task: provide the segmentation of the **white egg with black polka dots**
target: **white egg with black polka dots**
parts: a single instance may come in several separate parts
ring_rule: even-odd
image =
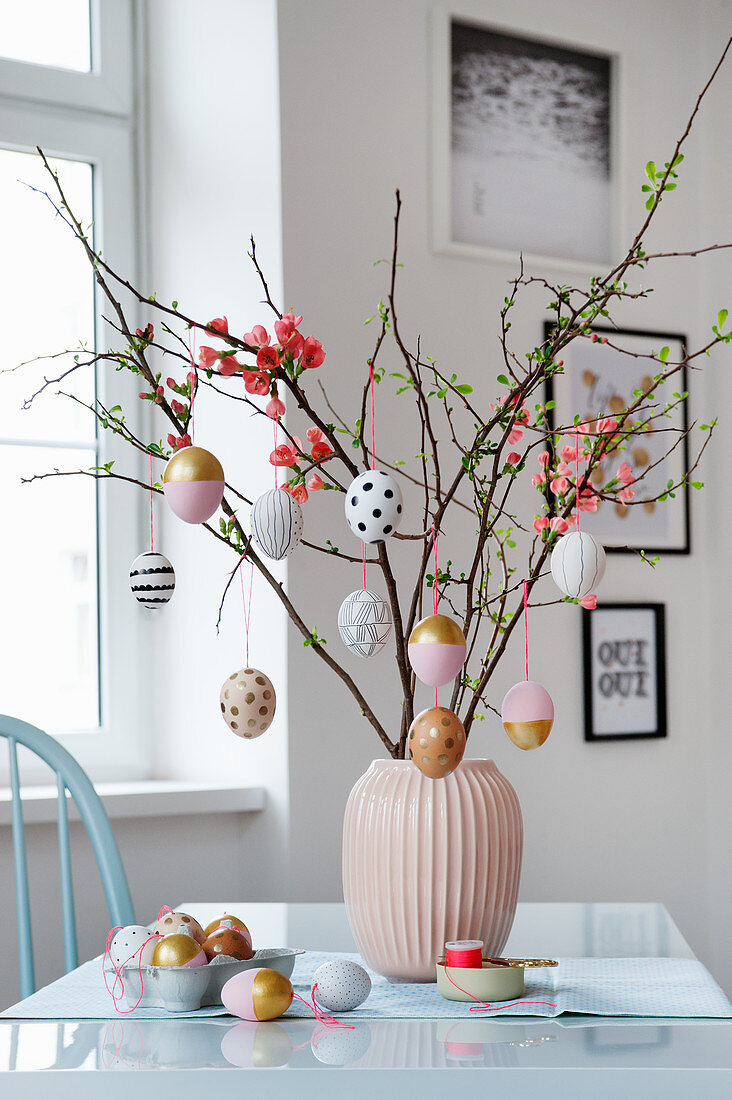
[[[118,930],[112,939],[109,949],[109,954],[114,964],[118,969],[126,964],[131,965],[150,965],[157,940],[147,927],[139,925],[129,925]]]
[[[396,531],[400,523],[402,511],[402,496],[399,487],[394,479],[383,471],[374,470],[363,473],[354,479],[347,492],[345,503],[345,515],[352,532],[364,542],[368,544],[383,541]]]
[[[313,978],[314,990],[314,997],[318,1004],[330,1012],[344,1012],[353,1010],[365,1001],[371,990],[371,980],[365,969],[354,961],[345,959],[334,959],[320,966],[316,971]]]

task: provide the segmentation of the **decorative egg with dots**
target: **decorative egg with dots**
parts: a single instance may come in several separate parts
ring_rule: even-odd
[[[363,587],[348,595],[341,605],[338,615],[338,626],[341,637],[347,648],[354,654],[364,658],[369,658],[380,652],[388,640],[392,625],[391,609],[386,601],[377,594]]]
[[[552,728],[555,713],[553,701],[544,687],[536,682],[525,680],[514,685],[504,697],[501,710],[501,717],[505,732],[513,743],[520,749],[528,751],[542,746],[547,739]]]
[[[383,541],[396,531],[400,523],[402,511],[402,498],[400,489],[395,480],[383,471],[373,470],[364,472],[353,480],[346,494],[345,507],[346,519],[353,533],[367,544]]]
[[[215,930],[207,937],[202,946],[204,952],[209,962],[218,955],[229,957],[238,960],[247,960],[252,958],[254,954],[249,937],[231,925],[228,927],[222,926]]]
[[[362,1004],[371,992],[371,980],[366,970],[359,964],[352,960],[344,959],[334,959],[318,967],[313,978],[314,985],[317,985],[314,995],[316,1002],[330,1012],[344,1012],[353,1010]]]
[[[565,595],[580,600],[594,591],[603,578],[606,566],[606,556],[603,546],[589,532],[573,531],[562,536],[551,553],[551,570],[554,581]]]
[[[276,696],[273,684],[265,674],[255,668],[245,668],[231,674],[221,687],[220,704],[223,717],[230,729],[238,736],[249,739],[257,738],[268,729],[274,719],[276,704]]]
[[[197,920],[186,913],[173,911],[161,914],[152,928],[152,932],[164,936],[181,932],[190,933],[199,944],[203,944],[206,937],[204,930]]]
[[[211,452],[196,446],[190,446],[177,451],[168,462],[164,473],[163,484],[164,494],[171,509],[180,519],[191,524],[203,523],[215,513],[221,503],[225,486],[223,469],[219,461]]]
[[[440,779],[449,776],[458,766],[463,757],[466,744],[466,738],[463,725],[458,716],[445,707],[437,706],[425,710],[416,716],[410,728],[408,739],[412,761],[427,778]]]
[[[129,574],[131,592],[137,601],[145,608],[154,610],[163,606],[169,602],[175,590],[175,571],[170,561],[160,553],[149,551],[141,554],[132,562]]]
[[[157,940],[146,926],[131,925],[119,929],[112,939],[109,949],[109,954],[115,966],[119,969],[125,965],[150,965]]]
[[[415,673],[422,682],[433,687],[443,686],[455,678],[465,662],[466,654],[466,642],[462,629],[454,619],[441,614],[433,614],[421,620],[412,630],[408,644],[408,658]]]
[[[303,516],[299,503],[283,489],[272,489],[261,495],[252,506],[250,518],[251,534],[256,543],[266,556],[273,560],[280,560],[288,556],[297,546],[301,539],[303,528]]]

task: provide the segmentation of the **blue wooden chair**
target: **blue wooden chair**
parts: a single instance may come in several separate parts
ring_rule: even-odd
[[[8,740],[12,802],[12,827],[15,870],[21,995],[24,999],[35,991],[35,980],[24,826],[17,755],[17,745],[25,746],[50,766],[57,776],[58,831],[65,965],[67,973],[78,965],[78,956],[66,791],[73,798],[88,834],[101,876],[112,925],[127,925],[135,922],[133,906],[125,873],[115,838],[105,810],[89,778],[71,754],[47,733],[18,719],[0,715],[0,735]]]

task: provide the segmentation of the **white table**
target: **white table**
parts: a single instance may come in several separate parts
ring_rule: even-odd
[[[39,1100],[164,1100],[222,1100],[261,1097],[292,1100],[341,1096],[354,1100],[389,1100],[393,1097],[448,1098],[455,1096],[547,1100],[591,1097],[595,1100],[673,1100],[695,1096],[702,1100],[732,1098],[732,1022],[646,1021],[575,1016],[555,1019],[393,1020],[359,1022],[355,1031],[315,1037],[316,1023],[297,1019],[243,1026],[226,1018],[148,1021],[0,1022],[0,1097]],[[505,953],[520,956],[694,956],[663,906],[651,904],[521,904]],[[188,901],[179,906],[206,923],[225,909],[245,917],[257,944],[341,951],[354,950],[342,905],[221,903],[205,904]],[[221,1047],[223,1038],[239,1026],[240,1030]],[[225,1052],[243,1064],[234,1067]]]

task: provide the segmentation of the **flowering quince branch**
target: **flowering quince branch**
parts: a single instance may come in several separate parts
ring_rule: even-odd
[[[377,459],[408,484],[421,486],[421,533],[397,532],[414,550],[414,586],[400,592],[386,543],[376,544],[368,562],[380,571],[393,618],[394,654],[402,691],[401,724],[380,718],[315,627],[307,624],[252,543],[230,498],[248,499],[228,482],[218,521],[203,528],[239,556],[223,592],[219,614],[244,553],[274,591],[306,645],[339,677],[391,756],[404,758],[414,709],[415,680],[406,657],[406,642],[423,609],[425,590],[434,587],[463,627],[469,653],[463,673],[454,683],[450,705],[462,718],[467,732],[491,705],[485,697],[490,680],[523,613],[524,580],[531,608],[573,600],[537,598],[534,588],[547,577],[549,556],[559,537],[576,526],[578,512],[594,512],[603,501],[623,509],[650,503],[640,490],[647,475],[694,430],[705,436],[687,471],[651,500],[660,505],[690,479],[710,441],[715,423],[680,431],[662,423],[688,396],[684,393],[661,397],[670,378],[731,339],[726,310],[720,310],[705,346],[669,363],[667,348],[648,356],[649,375],[628,405],[596,420],[554,426],[550,409],[536,401],[546,380],[563,372],[563,352],[574,340],[606,341],[594,328],[612,326],[611,308],[619,302],[641,301],[649,291],[635,288],[628,281],[655,259],[697,255],[730,245],[709,245],[691,252],[645,254],[642,242],[664,199],[675,189],[683,156],[681,151],[699,107],[730,47],[729,41],[717,68],[698,98],[687,125],[663,169],[646,165],[644,218],[624,257],[605,276],[593,276],[586,287],[559,285],[525,271],[522,258],[500,310],[498,396],[482,411],[469,382],[423,355],[419,337],[412,352],[396,311],[401,198],[397,191],[387,293],[373,319],[380,319],[371,354],[365,358],[359,417],[352,428],[333,410],[322,382],[311,386],[327,359],[322,342],[303,328],[303,318],[292,311],[281,312],[271,296],[252,238],[250,255],[273,320],[236,336],[226,314],[203,322],[136,289],[96,252],[69,206],[58,181],[41,153],[54,185],[52,195],[42,192],[79,240],[110,308],[122,346],[95,354],[80,348],[72,367],[42,385],[28,403],[79,368],[110,365],[139,377],[141,395],[168,424],[164,442],[147,444],[131,431],[119,406],[108,409],[98,401],[85,405],[101,425],[134,448],[164,459],[190,443],[191,404],[197,382],[224,398],[244,402],[254,415],[267,416],[279,425],[284,439],[262,460],[289,472],[283,488],[303,504],[320,491],[340,491],[374,460],[367,433],[371,371],[376,386],[394,388],[394,399],[411,401],[414,427],[411,438],[406,417],[400,418],[401,436],[417,465],[406,469],[402,459]],[[512,347],[512,318],[526,287],[538,284],[549,294],[554,327],[545,342],[523,355]],[[458,508],[474,516],[475,539],[461,546],[461,563],[450,560],[431,573],[434,532],[443,532]],[[541,503],[533,519],[523,524],[515,514],[516,486],[531,481]],[[663,459],[638,464],[633,457],[648,431],[669,436]],[[107,466],[99,469],[60,472],[131,482],[149,492],[149,485]],[[325,544],[303,541],[302,549],[361,563],[326,539]],[[157,319],[133,328],[118,293]],[[167,355],[180,373],[163,374],[156,364]],[[388,346],[401,360],[398,371],[384,365]],[[195,365],[185,338],[200,334]],[[295,418],[303,424],[300,437],[292,431]],[[614,350],[638,357],[612,340]],[[581,602],[592,608],[594,595]]]

